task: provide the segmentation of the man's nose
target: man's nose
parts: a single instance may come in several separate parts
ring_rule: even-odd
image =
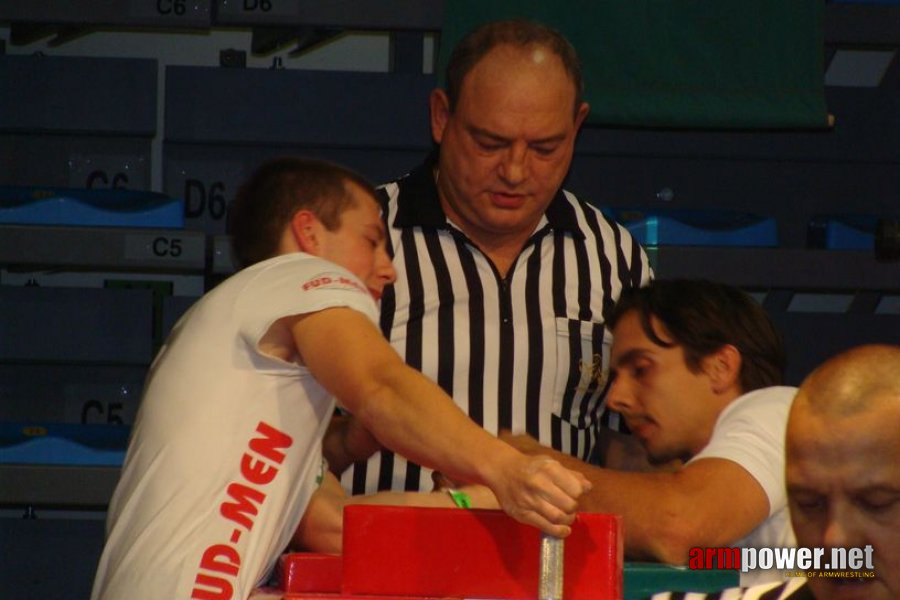
[[[823,545],[828,548],[841,548],[860,547],[864,545],[855,522],[855,509],[845,503],[838,502],[829,505],[827,519],[823,536]]]
[[[528,175],[528,146],[523,142],[517,142],[510,145],[505,153],[500,165],[500,176],[507,184],[516,185],[524,181]]]
[[[376,274],[384,283],[384,285],[389,285],[396,281],[397,275],[394,265],[386,251],[380,251],[378,261],[376,267]]]
[[[612,374],[612,382],[606,396],[607,400],[607,407],[618,412],[622,412],[633,406],[633,397],[628,382],[625,380],[628,378],[620,373]]]

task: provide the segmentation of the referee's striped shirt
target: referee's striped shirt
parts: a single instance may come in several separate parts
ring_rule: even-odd
[[[610,335],[603,322],[623,289],[643,285],[652,277],[646,254],[624,228],[607,219],[598,209],[561,190],[548,208],[543,220],[503,279],[491,262],[444,216],[429,162],[404,177],[382,188],[383,212],[388,231],[388,244],[397,272],[397,281],[385,290],[381,303],[381,327],[386,337],[407,363],[438,383],[472,419],[494,434],[501,428],[534,436],[543,443],[587,460],[593,451],[601,427],[619,428],[618,415],[606,411],[603,396],[607,388]],[[387,490],[430,490],[431,472],[386,451],[351,467],[342,477],[343,485],[353,494]]]

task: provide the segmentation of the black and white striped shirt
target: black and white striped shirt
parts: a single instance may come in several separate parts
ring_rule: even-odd
[[[544,218],[503,279],[488,258],[448,221],[440,205],[430,162],[405,177],[382,188],[389,247],[397,272],[397,282],[385,290],[381,306],[381,328],[406,362],[439,384],[471,418],[494,434],[500,429],[527,433],[557,449],[588,460],[601,427],[619,428],[618,415],[605,411],[610,335],[603,324],[622,289],[645,284],[652,277],[646,254],[624,228],[609,220],[596,208],[561,190],[547,209]],[[345,471],[341,481],[354,495],[388,489],[431,490],[430,471],[385,451]]]

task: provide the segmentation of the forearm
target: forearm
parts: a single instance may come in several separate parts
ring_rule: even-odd
[[[633,558],[648,558],[674,564],[685,564],[692,547],[713,547],[733,544],[748,534],[769,516],[769,502],[766,493],[755,479],[737,463],[723,459],[706,459],[688,465],[674,472],[631,473],[588,466],[589,473],[584,473],[593,484],[592,491],[585,495],[584,504],[587,509],[623,515],[626,553]]]
[[[626,554],[633,558],[662,560],[678,553],[672,542],[662,540],[651,532],[660,533],[665,525],[669,511],[659,508],[672,506],[672,497],[647,503],[646,499],[674,495],[664,479],[658,482],[646,477],[621,477],[622,473],[591,465],[577,458],[544,445],[527,435],[515,435],[505,432],[501,437],[519,450],[530,455],[547,455],[560,462],[563,466],[582,473],[592,483],[592,490],[580,498],[579,506],[582,511],[622,515],[624,521]]]
[[[556,462],[544,457],[528,457],[489,434],[465,415],[439,387],[403,362],[374,326],[360,314],[348,309],[329,309],[293,319],[290,324],[299,354],[315,378],[327,389],[385,446],[420,464],[442,471],[455,480],[486,485],[491,488],[506,512],[518,520],[540,527],[545,532],[562,537],[568,535],[577,505],[576,499],[587,489],[588,483],[582,476],[564,469]]]
[[[340,554],[342,549],[343,508],[347,500],[347,496],[337,479],[330,473],[326,473],[322,483],[312,496],[305,510],[302,518],[292,537],[290,549],[296,551],[307,551]]]
[[[350,496],[345,505],[385,505],[419,507],[450,508],[458,507],[446,489],[430,492],[380,492],[376,494],[361,496]],[[462,486],[459,490],[467,495],[471,504],[470,508],[491,509],[498,509],[499,506],[495,497],[486,486]]]
[[[589,485],[583,477],[565,469],[556,462],[544,457],[528,457],[489,434],[465,415],[440,389],[418,372],[398,361],[394,368],[379,369],[376,376],[379,386],[365,394],[369,401],[350,409],[376,436],[382,444],[423,465],[440,470],[453,480],[486,485],[495,494],[504,511],[515,519],[537,526],[547,533],[560,537],[568,535],[578,505],[576,500]]]
[[[696,546],[717,546],[732,543],[746,535],[765,518],[768,512],[768,501],[760,486],[738,464],[721,459],[702,461],[683,468],[641,472],[627,472],[597,467],[543,445],[529,436],[504,433],[501,438],[528,455],[544,454],[554,458],[566,467],[581,473],[592,483],[592,489],[579,499],[580,510],[621,515],[624,522],[626,555],[635,559],[646,559],[682,565],[687,559],[690,548]],[[733,489],[742,489],[740,498],[734,498]]]
[[[696,511],[702,511],[699,500],[690,493],[686,493],[676,474],[670,473],[632,473],[585,465],[580,470],[591,482],[594,488],[581,499],[581,507],[588,512],[598,512],[622,515],[625,534],[624,544],[626,556],[639,560],[650,560],[674,564],[684,564],[688,557],[688,551],[692,546],[705,545],[704,522]]]
[[[421,374],[402,363],[397,363],[393,368],[380,371],[380,388],[372,393],[373,399],[356,415],[375,435],[383,445],[390,447],[417,463],[439,469],[454,481],[484,484],[494,480],[496,471],[507,468],[518,454],[514,449],[498,441],[470,419],[444,394],[436,394],[437,388]]]

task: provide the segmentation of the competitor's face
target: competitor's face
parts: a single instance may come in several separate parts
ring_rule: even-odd
[[[874,577],[839,579],[815,577],[808,581],[818,600],[895,600],[900,598],[900,434],[900,404],[895,400],[877,404],[877,409],[841,416],[820,414],[806,404],[802,389],[796,400],[789,420],[786,445],[786,481],[792,522],[799,547],[826,547],[825,561],[830,558],[830,548],[872,548]]]
[[[637,311],[629,311],[620,318],[612,332],[611,365],[614,378],[607,395],[608,406],[622,414],[628,426],[645,448],[651,462],[658,463],[689,458],[698,452],[708,443],[721,407],[712,391],[711,380],[703,370],[693,372],[686,363],[683,348],[677,345],[667,348],[654,343],[644,331]],[[651,318],[654,330],[663,341],[670,341],[668,333],[657,319]]]
[[[361,187],[353,183],[347,182],[348,190],[354,198],[354,205],[342,213],[339,228],[333,231],[324,230],[321,234],[321,244],[318,255],[347,269],[361,279],[366,285],[375,299],[380,299],[384,288],[396,279],[396,273],[385,246],[385,232],[378,205],[372,197]]]

